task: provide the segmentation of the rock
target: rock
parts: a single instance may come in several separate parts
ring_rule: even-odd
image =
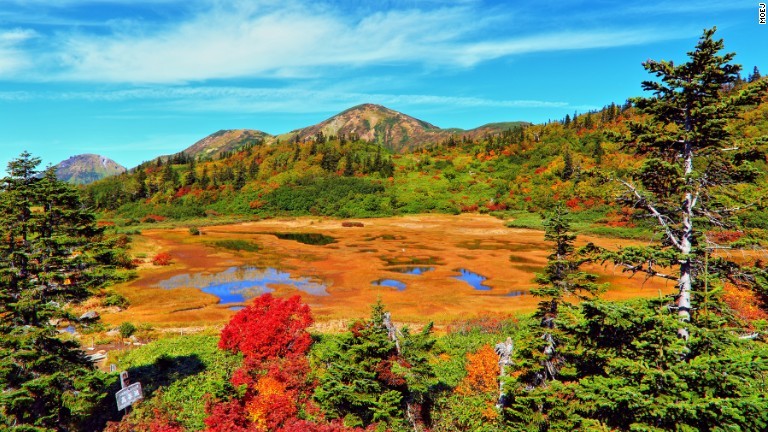
[[[88,311],[84,313],[84,314],[80,316],[79,320],[83,321],[84,320],[94,320],[99,318],[99,314],[97,312],[93,311]]]

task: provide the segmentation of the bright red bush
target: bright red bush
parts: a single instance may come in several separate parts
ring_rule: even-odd
[[[235,315],[222,331],[219,343],[219,348],[243,353],[247,359],[264,360],[282,357],[301,356],[305,354],[311,345],[311,337],[306,330],[313,322],[309,306],[302,304],[299,296],[294,296],[288,299],[281,299],[275,298],[270,294],[265,294],[255,299],[252,304],[243,309]]]
[[[159,253],[153,257],[152,262],[155,265],[162,266],[166,266],[171,264],[172,259],[169,253],[162,252],[160,253]]]

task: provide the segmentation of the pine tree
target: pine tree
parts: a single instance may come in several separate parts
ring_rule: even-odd
[[[664,237],[663,244],[650,248],[627,248],[611,257],[632,272],[643,272],[675,281],[679,287],[674,307],[682,324],[678,330],[679,336],[686,339],[690,336],[685,324],[691,320],[694,293],[699,289],[707,243],[703,233],[707,230],[730,225],[729,219],[741,205],[727,206],[715,195],[725,187],[750,181],[754,173],[749,161],[752,144],[743,142],[735,146],[725,127],[727,120],[738,116],[740,106],[757,102],[768,83],[750,86],[736,94],[725,96],[721,91],[738,79],[740,66],[728,63],[735,57],[733,53],[717,55],[724,45],[723,41],[713,39],[716,28],[705,30],[694,51],[687,53],[691,61],[678,65],[665,61],[647,61],[643,67],[661,80],[642,82],[643,89],[654,93],[654,97],[633,99],[639,112],[650,115],[647,123],[630,123],[630,135],[623,140],[641,154],[649,156],[636,176],[637,182],[618,180],[627,192],[626,202],[647,212],[658,224]],[[710,266],[709,272],[724,278],[735,276],[732,271],[739,268],[719,260],[718,265]],[[667,274],[664,268],[676,267],[676,274]]]
[[[0,327],[0,428],[14,425],[19,428],[67,430],[88,414],[87,407],[96,400],[85,384],[94,378],[92,365],[75,341],[60,339],[53,323],[61,319],[72,319],[66,305],[84,300],[98,287],[110,280],[116,253],[108,249],[101,230],[96,227],[93,215],[84,210],[77,193],[72,187],[58,180],[52,167],[39,177],[36,168],[40,160],[25,152],[8,164],[8,176],[3,179],[0,193]]]
[[[573,158],[569,148],[566,148],[563,157],[564,164],[563,169],[561,172],[560,178],[565,181],[569,179],[573,176],[574,172],[574,167]]]
[[[379,422],[402,428],[409,422],[412,429],[420,430],[429,404],[429,396],[435,381],[431,363],[430,352],[435,342],[431,334],[431,324],[417,334],[411,334],[408,328],[399,333],[393,326],[383,305],[379,302],[373,306],[370,320],[356,322],[350,326],[350,332],[341,337],[337,346],[324,352],[322,360],[327,366],[315,393],[315,398],[324,409],[329,418],[343,418],[348,425],[366,425]]]

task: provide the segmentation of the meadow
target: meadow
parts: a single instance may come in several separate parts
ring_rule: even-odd
[[[133,236],[132,255],[146,257],[138,269],[138,278],[113,287],[114,291],[127,298],[131,306],[119,312],[108,312],[102,318],[107,325],[116,325],[125,321],[149,324],[156,327],[191,327],[223,324],[252,297],[271,291],[278,296],[299,295],[310,306],[319,326],[345,328],[344,322],[367,316],[371,304],[380,298],[401,321],[422,324],[433,321],[442,327],[458,319],[489,314],[511,314],[534,311],[539,301],[528,293],[536,284],[533,279],[543,269],[550,246],[544,240],[542,231],[507,227],[507,221],[480,214],[444,215],[431,214],[355,220],[309,217],[281,218],[196,228],[200,235],[193,235],[188,227],[143,230],[141,234]],[[600,274],[600,282],[611,283],[604,298],[617,300],[639,297],[654,297],[671,292],[673,285],[640,277],[630,279],[616,267],[595,265],[589,269]],[[611,249],[643,243],[635,240],[580,236],[577,243],[583,245],[589,242]],[[225,300],[199,288],[211,284],[223,285],[246,293],[242,299],[230,295]],[[149,258],[161,253],[168,254],[172,260],[168,266],[153,265]],[[247,283],[260,269],[275,269],[265,277],[270,281]],[[307,238],[332,239],[326,244],[312,244]]]

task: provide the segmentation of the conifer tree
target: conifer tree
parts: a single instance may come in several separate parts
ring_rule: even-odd
[[[755,103],[768,86],[766,82],[751,85],[735,94],[723,95],[722,91],[739,78],[740,66],[731,64],[734,53],[717,55],[724,47],[723,41],[713,39],[716,28],[704,31],[694,51],[688,53],[690,61],[677,65],[669,61],[649,60],[642,65],[660,81],[643,81],[642,88],[653,93],[651,98],[637,98],[633,101],[639,112],[649,115],[647,122],[630,124],[630,134],[623,140],[640,154],[647,155],[646,161],[633,180],[618,180],[627,191],[626,202],[647,212],[657,223],[664,237],[662,245],[650,248],[627,248],[611,257],[632,272],[642,272],[676,281],[678,288],[674,307],[682,324],[678,330],[679,336],[686,340],[690,335],[685,323],[689,322],[694,305],[693,297],[700,284],[707,244],[705,230],[730,226],[730,217],[743,206],[739,203],[728,205],[716,195],[725,188],[753,180],[755,171],[750,164],[753,144],[746,142],[734,143],[725,127],[727,120],[738,116],[740,106]],[[736,276],[733,271],[739,269],[720,260],[717,265],[710,265],[709,273],[723,278]],[[664,269],[671,267],[677,270],[669,275]]]
[[[95,401],[90,381],[94,378],[92,365],[76,342],[60,338],[54,325],[60,319],[73,319],[67,307],[88,297],[92,291],[110,279],[116,253],[108,249],[101,230],[96,227],[93,215],[83,209],[76,190],[57,179],[53,168],[49,168],[40,178],[36,169],[40,160],[25,152],[8,164],[8,176],[2,179],[0,194],[0,313],[0,429],[11,426],[25,430],[67,430],[88,414],[87,406]]]
[[[328,365],[315,392],[315,398],[325,410],[329,418],[343,418],[349,426],[368,425],[379,422],[402,427],[409,422],[413,429],[420,430],[429,402],[429,397],[434,380],[429,354],[434,344],[431,334],[431,325],[415,335],[405,328],[400,335],[390,326],[384,306],[379,302],[373,305],[371,319],[354,323],[347,334],[343,335],[335,349],[326,351],[321,360]]]

